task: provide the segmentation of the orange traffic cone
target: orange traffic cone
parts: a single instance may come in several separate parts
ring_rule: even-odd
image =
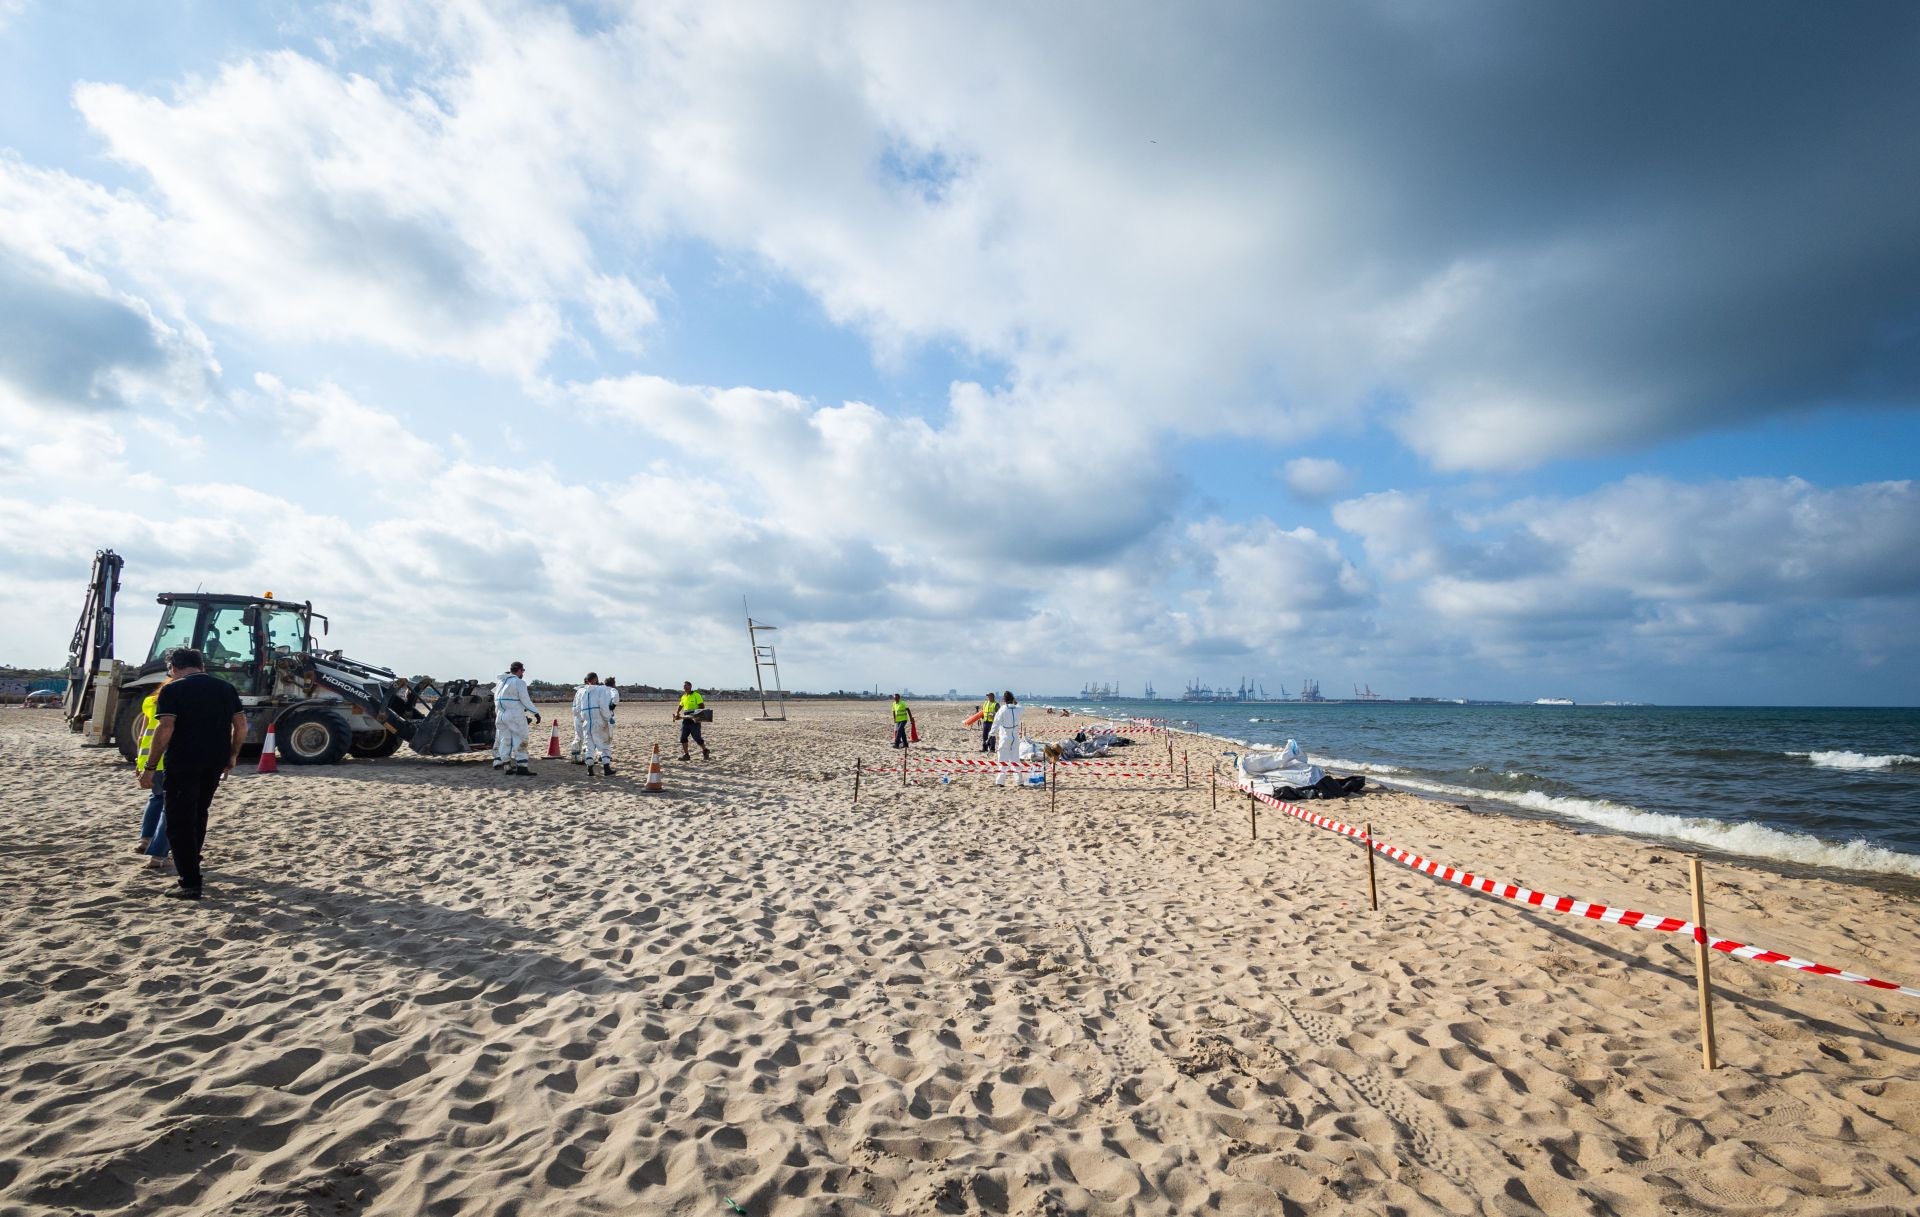
[[[549,747],[546,754],[548,758],[559,758],[562,754],[558,734],[558,722],[557,717],[551,725]]]
[[[277,774],[275,722],[270,721],[264,738],[256,772],[260,774]]]
[[[663,771],[661,761],[659,744],[655,743],[653,747],[645,784],[643,788],[645,792],[654,793],[664,793]]]

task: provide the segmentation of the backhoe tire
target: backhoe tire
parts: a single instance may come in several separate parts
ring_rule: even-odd
[[[130,764],[137,761],[143,714],[143,703],[150,690],[144,688],[126,692],[116,710],[114,729],[116,746],[123,758]]]
[[[398,749],[403,741],[397,733],[382,730],[365,732],[355,735],[349,749],[350,753],[353,757],[365,759],[379,759],[392,756]]]
[[[305,709],[286,714],[275,723],[276,751],[281,762],[290,765],[322,765],[338,763],[348,752],[352,733],[345,719],[338,714],[322,709]]]

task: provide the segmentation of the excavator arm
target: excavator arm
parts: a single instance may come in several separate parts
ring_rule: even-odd
[[[86,728],[90,720],[103,719],[110,731],[114,708],[114,619],[124,560],[111,549],[96,551],[88,591],[70,646],[64,708],[70,730],[78,732]]]

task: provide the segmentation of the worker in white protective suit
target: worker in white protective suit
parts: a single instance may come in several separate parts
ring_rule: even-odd
[[[524,679],[524,664],[515,660],[494,684],[495,724],[495,768],[504,768],[508,776],[532,776],[528,763],[528,715],[535,722],[542,721]]]
[[[993,719],[993,732],[997,747],[997,759],[1002,762],[1020,762],[1020,724],[1023,710],[1011,690],[1003,692],[1002,702]],[[1008,774],[1008,770],[1001,770],[995,774],[994,782],[996,786],[1004,785]],[[1020,784],[1016,776],[1016,784]]]
[[[601,765],[605,776],[612,776],[611,751],[614,705],[611,689],[600,683],[597,674],[590,672],[576,693],[576,703],[579,707],[584,731],[584,753],[587,776],[593,776],[595,764]]]
[[[578,686],[571,702],[571,713],[573,734],[569,752],[571,762],[577,764],[583,763],[587,736],[587,731],[582,712],[582,698],[586,685]]]

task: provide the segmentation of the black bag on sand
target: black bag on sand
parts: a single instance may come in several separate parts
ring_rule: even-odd
[[[1296,802],[1317,799],[1331,799],[1364,793],[1365,775],[1352,775],[1342,778],[1325,774],[1318,782],[1307,788],[1278,787],[1273,796],[1283,801]]]

